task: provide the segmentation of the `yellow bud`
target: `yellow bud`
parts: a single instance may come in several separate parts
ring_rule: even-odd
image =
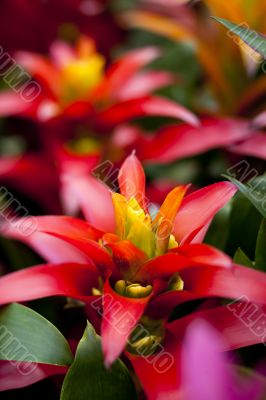
[[[133,283],[127,282],[123,280],[120,280],[115,283],[114,288],[117,293],[123,296],[133,298],[143,298],[149,296],[152,292],[153,289],[151,285],[143,286],[137,283]]]
[[[99,289],[95,288],[92,288],[92,295],[97,296],[98,295],[102,295],[102,293]]]
[[[178,247],[178,243],[175,238],[174,235],[171,234],[169,240],[168,249],[170,249]]]
[[[149,335],[142,338],[133,343],[130,343],[128,347],[129,351],[135,354],[142,355],[140,356],[145,356],[150,355],[155,353],[158,347],[158,346],[162,341],[162,337],[153,335]]]
[[[121,295],[124,295],[125,293],[126,286],[126,282],[124,280],[120,280],[116,282],[114,288],[117,293]]]
[[[184,288],[184,282],[178,273],[177,273],[173,275],[169,282],[168,289],[168,290],[173,291],[182,291]]]
[[[133,285],[129,285],[126,289],[125,294],[127,297],[136,298],[142,298],[146,297],[150,295],[152,291],[152,286],[150,285],[146,285],[148,286],[144,287],[138,284],[131,284]]]

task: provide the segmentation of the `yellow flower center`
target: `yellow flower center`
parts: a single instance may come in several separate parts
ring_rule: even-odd
[[[83,136],[72,140],[67,143],[67,146],[75,153],[79,155],[88,155],[92,154],[99,153],[101,149],[101,145],[100,142],[95,139],[91,137],[87,137]]]
[[[105,60],[103,56],[96,52],[93,43],[87,39],[83,38],[83,42],[79,46],[77,50],[77,56],[64,65],[61,70],[61,79],[63,91],[61,95],[63,103],[68,103],[77,100],[86,100],[93,89],[102,81],[104,72]]]
[[[138,324],[135,328],[130,337],[127,344],[127,350],[132,353],[138,355],[145,356],[150,355],[155,353],[162,348],[161,344],[163,340],[164,336],[164,323],[160,320],[153,320],[146,316],[143,316]]]
[[[159,245],[161,240],[164,239],[164,234],[168,237],[167,242],[166,251],[171,248],[177,247],[178,245],[173,235],[168,232],[168,223],[166,229],[162,230],[162,224],[154,224],[150,215],[144,211],[134,197],[128,200],[123,196],[117,193],[113,193],[113,201],[116,219],[116,234],[123,240],[129,240],[138,248],[146,254],[149,259],[164,253]],[[158,228],[159,225],[160,231]]]
[[[149,296],[152,292],[153,289],[151,285],[143,286],[137,283],[133,283],[122,280],[118,280],[115,284],[114,288],[117,293],[123,296],[133,298],[143,298]]]

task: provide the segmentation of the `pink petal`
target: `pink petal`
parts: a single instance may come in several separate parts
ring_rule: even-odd
[[[0,360],[0,391],[3,391],[12,389],[16,389],[28,386],[39,381],[54,375],[65,374],[68,368],[54,365],[38,364],[31,363],[30,367],[32,367],[30,371],[29,363],[17,362],[15,364],[8,361]],[[31,373],[24,373],[29,372]]]
[[[17,115],[26,111],[31,107],[29,103],[24,101],[22,97],[21,98],[19,94],[9,91],[0,91],[0,116],[2,117],[14,115]]]
[[[133,152],[131,155],[126,158],[120,169],[118,176],[118,180],[121,194],[129,200],[131,197],[135,197],[139,204],[143,206],[145,195],[145,173],[141,164]]]
[[[198,400],[215,399],[217,400],[234,399],[229,393],[229,387],[232,383],[232,372],[227,362],[227,358],[220,352],[224,346],[222,344],[222,339],[212,326],[203,320],[199,319],[192,322],[189,326],[187,330],[182,352],[182,384],[188,400]]]
[[[266,126],[266,111],[264,111],[258,115],[254,118],[252,122],[253,122],[254,125],[258,128],[265,128]]]
[[[105,232],[114,233],[115,231],[115,218],[113,205],[112,201],[111,192],[107,186],[93,177],[88,176],[85,178],[68,179],[68,187],[75,196],[85,216],[86,220],[92,224],[96,228]]]
[[[266,160],[266,133],[260,132],[262,133],[259,132],[255,133],[244,141],[242,143],[231,146],[229,149],[231,151],[238,154],[249,156],[260,158],[264,160]]]
[[[137,74],[130,79],[125,86],[121,87],[119,91],[113,95],[116,101],[123,101],[139,97],[145,96],[158,89],[164,86],[168,85],[174,81],[174,77],[170,73],[162,71],[150,71],[146,72],[141,72]]]

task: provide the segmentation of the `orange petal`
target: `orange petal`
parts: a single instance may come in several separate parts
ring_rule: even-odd
[[[166,251],[169,242],[169,238],[173,229],[173,224],[177,213],[179,209],[182,202],[184,196],[189,186],[190,185],[183,185],[177,187],[170,192],[167,196],[162,205],[156,217],[153,222],[153,226],[156,230],[157,240],[157,247],[160,254]]]

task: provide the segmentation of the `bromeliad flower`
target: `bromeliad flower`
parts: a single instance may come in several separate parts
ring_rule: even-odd
[[[86,37],[80,37],[75,48],[64,42],[56,42],[51,46],[50,59],[38,54],[23,52],[17,54],[16,61],[37,81],[41,84],[42,90],[39,96],[25,102],[18,94],[7,91],[0,94],[0,115],[18,115],[31,117],[38,121],[44,122],[59,116],[76,120],[84,118],[88,121],[91,129],[103,129],[108,130],[117,124],[136,117],[151,115],[159,115],[182,119],[193,124],[198,124],[195,116],[183,107],[165,98],[150,96],[151,92],[172,82],[173,78],[169,73],[162,71],[140,71],[140,69],[160,55],[158,48],[152,47],[132,51],[122,57],[105,71],[105,58],[97,52],[93,41]]]
[[[31,117],[36,123],[36,136],[30,140],[36,142],[36,149],[20,154],[19,157],[8,156],[0,158],[0,176],[1,182],[26,194],[34,197],[38,202],[42,201],[43,186],[51,194],[51,187],[59,189],[59,176],[55,164],[59,166],[60,174],[66,163],[61,165],[62,158],[67,153],[68,162],[72,165],[81,163],[91,165],[95,157],[111,157],[112,161],[120,163],[128,153],[124,147],[125,142],[133,145],[138,139],[135,128],[127,129],[119,124],[139,116],[160,115],[181,119],[193,124],[197,124],[197,118],[183,107],[169,100],[151,94],[154,90],[173,82],[172,74],[162,71],[143,70],[144,67],[160,55],[159,48],[151,47],[132,51],[123,56],[105,70],[105,58],[96,51],[93,41],[81,36],[75,49],[63,42],[56,42],[52,45],[50,58],[38,54],[23,52],[17,53],[17,60],[42,87],[41,93],[34,101],[24,102],[19,93],[8,91],[0,91],[0,115],[5,116],[15,115],[22,117]],[[112,129],[122,127],[123,140],[112,140]],[[51,203],[57,204],[45,209],[50,212],[58,209],[58,199],[55,195],[52,201],[45,200],[45,207]],[[13,80],[20,87],[20,77],[13,76]],[[30,171],[32,178],[30,183],[24,169]],[[43,179],[49,169],[49,181]],[[42,163],[43,173],[40,173],[40,159]],[[41,176],[42,186],[34,183],[39,182]],[[24,141],[28,144],[28,136]],[[32,148],[31,141],[28,147]]]
[[[168,317],[175,306],[187,301],[209,297],[236,298],[244,293],[252,301],[265,304],[265,274],[233,264],[230,258],[221,252],[201,242],[215,213],[229,201],[237,189],[231,183],[223,182],[212,185],[185,196],[187,186],[179,186],[169,193],[156,215],[150,215],[148,201],[145,195],[145,176],[139,160],[132,154],[123,164],[118,177],[120,193],[111,192],[105,185],[91,177],[74,180],[72,190],[75,201],[79,202],[88,222],[69,217],[46,216],[36,218],[38,228],[34,231],[28,229],[27,219],[18,220],[16,227],[5,226],[5,236],[23,241],[32,247],[50,263],[15,272],[0,279],[0,303],[21,302],[49,296],[68,296],[86,303],[89,314],[93,311],[102,317],[101,328],[105,365],[110,366],[127,346],[128,353],[150,399],[155,399],[150,378],[146,376],[153,367],[148,365],[144,355],[153,355],[162,344],[170,349],[169,332],[174,336],[178,331],[180,336],[193,315],[167,324]],[[230,332],[241,325],[235,316],[226,316],[221,307],[204,311],[214,323],[217,316],[220,329],[227,327]],[[260,340],[252,333],[246,333],[244,339],[232,334],[232,338],[239,346]],[[174,368],[178,368],[179,359],[171,348],[168,354],[174,354]],[[146,336],[139,332],[138,321],[145,328]],[[176,385],[176,378],[171,384]],[[167,384],[165,391],[170,390]]]

